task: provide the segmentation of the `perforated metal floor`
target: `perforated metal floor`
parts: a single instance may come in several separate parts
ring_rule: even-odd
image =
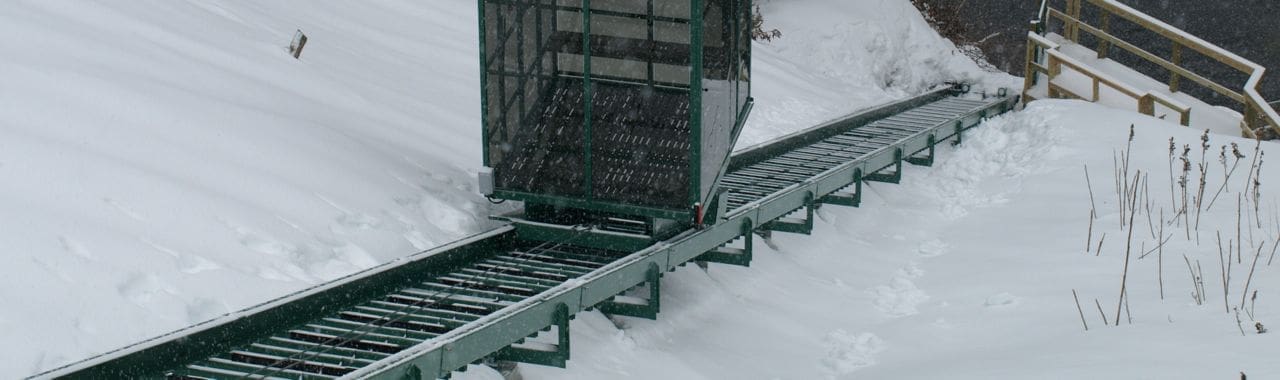
[[[592,186],[595,199],[655,206],[681,207],[687,201],[690,152],[689,100],[686,92],[598,82],[594,85],[592,108]],[[566,80],[554,90],[538,124],[525,128],[519,135],[511,156],[495,168],[498,187],[541,194],[582,195],[585,188],[583,87],[580,80]]]

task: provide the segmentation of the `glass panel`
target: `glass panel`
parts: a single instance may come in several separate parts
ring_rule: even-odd
[[[496,189],[551,195],[581,195],[583,187],[581,138],[582,134],[582,116],[580,107],[558,107],[566,102],[581,101],[581,81],[571,83],[556,74],[560,70],[581,72],[581,61],[575,71],[572,64],[556,57],[564,50],[559,25],[572,24],[574,12],[556,12],[554,0],[487,0],[485,4],[486,106],[485,115],[489,165],[494,169]]]
[[[749,0],[737,0],[738,12],[737,34],[738,48],[736,53],[737,65],[737,92],[736,99],[738,114],[740,115],[741,111],[745,106],[750,94],[751,56],[751,45],[752,41],[750,32],[750,28],[752,16],[752,11]]]
[[[592,116],[591,120],[592,158],[591,179],[594,199],[642,206],[684,210],[690,190],[690,162],[691,154],[689,94],[690,69],[689,0],[591,0],[591,44]]]
[[[691,119],[702,111],[690,109],[691,45],[690,0],[591,0],[583,10],[583,0],[485,0],[485,116],[489,165],[494,169],[496,189],[671,209],[686,209],[691,191],[691,159],[697,147],[691,146]],[[724,97],[732,97],[727,86],[730,68],[722,53],[716,66]],[[717,29],[715,45],[722,51],[733,45],[724,41],[725,31]],[[590,16],[589,32],[584,34],[584,18]],[[733,103],[717,100],[731,109]]]
[[[706,202],[711,195],[711,189],[732,148],[732,132],[736,119],[736,96],[735,92],[737,76],[734,69],[737,59],[735,49],[737,42],[735,38],[738,34],[734,28],[736,16],[735,0],[705,0],[703,40],[702,103],[700,167],[700,189],[701,201]]]

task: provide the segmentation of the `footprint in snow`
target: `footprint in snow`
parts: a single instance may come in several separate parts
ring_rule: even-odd
[[[873,305],[882,312],[891,317],[902,317],[917,314],[919,305],[929,300],[929,296],[917,287],[912,280],[924,276],[924,271],[914,262],[910,262],[904,267],[896,271],[890,284],[878,286],[869,290],[873,298]]]
[[[903,317],[918,314],[918,306],[928,300],[929,296],[915,285],[909,278],[899,275],[888,285],[883,285],[873,288],[869,291],[873,297],[873,306],[890,317]]]
[[[187,274],[195,274],[207,271],[221,269],[222,266],[204,257],[196,255],[183,254],[159,244],[146,238],[141,238],[140,240],[154,249],[169,256],[177,261],[179,270]]]
[[[1019,302],[1019,297],[1010,294],[1006,292],[991,296],[986,299],[983,306],[991,308],[1015,307]]]
[[[120,295],[135,304],[141,306],[148,304],[156,297],[166,295],[176,295],[177,291],[153,274],[134,273],[130,275],[122,282],[117,286],[117,290]]]
[[[90,260],[94,260],[94,256],[91,251],[78,242],[66,236],[62,236],[58,238],[64,250],[79,257]]]
[[[820,361],[823,368],[834,378],[849,374],[863,368],[877,364],[877,356],[886,349],[886,345],[879,337],[872,333],[852,334],[842,329],[838,329],[826,335],[823,339],[826,354]]]
[[[948,253],[950,247],[945,243],[938,239],[931,239],[924,242],[919,246],[918,251],[921,256],[929,258],[941,256]]]
[[[120,213],[134,220],[144,222],[148,220],[140,214],[134,211],[118,201],[110,198],[104,198],[103,201],[110,206]]]
[[[203,322],[222,315],[227,314],[230,310],[225,304],[215,299],[200,297],[192,301],[186,305],[186,311],[188,319],[188,323],[193,324]]]

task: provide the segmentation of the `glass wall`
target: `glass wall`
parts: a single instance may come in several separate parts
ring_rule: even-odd
[[[496,191],[548,196],[657,208],[684,210],[708,192],[731,149],[733,128],[749,89],[747,78],[749,1],[745,0],[483,0],[483,82],[486,164],[494,170]],[[702,108],[692,106],[695,93],[702,98]],[[701,52],[703,67],[695,67],[694,56]]]
[[[640,206],[683,209],[687,206],[690,183],[689,161],[692,154],[690,139],[689,84],[691,79],[690,18],[690,0],[591,0],[590,50],[591,116],[590,122],[591,154],[590,180],[593,199]]]
[[[701,202],[709,201],[711,188],[733,147],[733,131],[749,93],[749,34],[750,6],[747,0],[704,0],[702,42],[703,55],[701,124],[700,179]]]
[[[581,17],[574,12],[557,12],[554,0],[486,0],[483,5],[484,39],[484,80],[486,165],[494,169],[496,189],[555,195],[582,195],[583,177],[581,169],[583,158],[578,144],[582,137],[582,115],[575,108],[562,106],[582,99],[580,83],[577,91],[556,73],[563,71],[582,71],[580,62],[576,68],[557,60],[557,54],[564,44],[559,25],[581,22]],[[554,173],[552,181],[541,178]]]

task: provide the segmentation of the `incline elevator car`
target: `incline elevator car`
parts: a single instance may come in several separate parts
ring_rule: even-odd
[[[489,198],[524,201],[526,219],[561,223],[572,222],[570,215],[617,215],[648,222],[686,225],[700,221],[708,205],[715,202],[717,183],[753,103],[750,97],[751,0],[479,0],[484,162],[489,171],[481,174],[481,189]]]

